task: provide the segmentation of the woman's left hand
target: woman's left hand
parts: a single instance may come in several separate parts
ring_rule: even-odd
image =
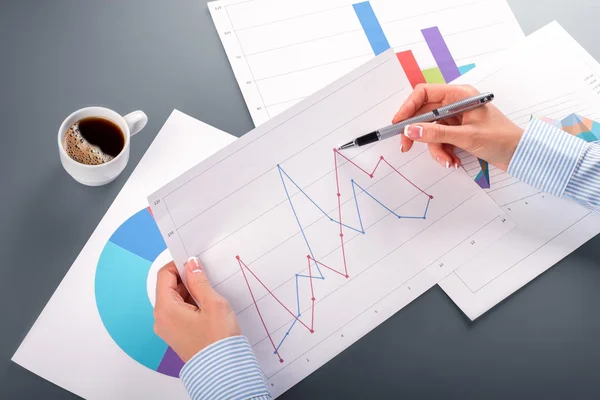
[[[159,271],[156,292],[156,303],[154,313],[155,322],[154,327],[155,333],[163,339],[178,355],[185,362],[206,347],[222,339],[242,334],[235,315],[226,299],[219,295],[212,287],[198,259],[192,256],[186,265],[186,279],[190,292],[185,287],[173,262],[166,265]]]

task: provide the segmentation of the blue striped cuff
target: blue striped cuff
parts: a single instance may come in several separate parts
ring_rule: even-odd
[[[597,212],[600,212],[600,144],[595,143],[593,144],[586,144],[581,157],[565,190],[564,197],[572,199]]]
[[[529,126],[523,135],[509,165],[508,172],[513,176],[541,191],[557,196],[562,196],[586,144],[584,141],[540,120],[535,119],[530,122]]]
[[[192,400],[214,400],[229,399],[233,400],[250,399],[271,399],[264,377],[248,340],[242,336],[236,336],[221,340],[212,344],[198,353],[185,364],[180,373],[181,378],[189,395]]]

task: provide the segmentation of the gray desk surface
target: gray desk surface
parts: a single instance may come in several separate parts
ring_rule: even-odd
[[[0,399],[67,399],[76,397],[8,361],[171,111],[176,108],[239,137],[253,127],[204,1],[125,0],[121,2],[2,0],[0,4],[0,355]],[[474,323],[470,323],[437,286],[285,394],[284,399],[329,398],[504,398],[600,398],[600,237],[596,238]],[[75,183],[60,167],[56,149],[56,131],[61,121],[72,111],[86,105],[105,105],[123,113],[142,108],[151,122],[134,141],[129,166],[117,181],[103,188],[88,188]],[[511,0],[512,7],[527,34],[556,18],[596,57],[600,60],[600,3],[596,0]]]

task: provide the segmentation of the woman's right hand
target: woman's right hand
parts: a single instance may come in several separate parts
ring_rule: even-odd
[[[510,162],[524,131],[510,120],[491,103],[484,106],[436,123],[422,123],[409,126],[402,137],[401,151],[405,152],[410,150],[414,141],[427,143],[432,157],[447,168],[451,166],[459,167],[460,159],[453,153],[456,146],[478,157],[503,170],[507,170]],[[397,123],[407,119],[479,94],[477,90],[470,86],[427,84],[421,84],[416,86],[414,90],[394,117],[393,123]]]

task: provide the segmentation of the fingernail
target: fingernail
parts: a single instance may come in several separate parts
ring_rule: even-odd
[[[192,273],[201,273],[204,271],[202,271],[199,259],[193,256],[188,259],[186,266]]]
[[[447,169],[451,166],[450,165],[449,161],[446,161],[446,167]]]
[[[403,144],[401,142],[400,146],[400,150],[402,154],[404,152],[403,148]]]
[[[458,169],[459,168],[458,163],[455,163],[454,165],[455,169]]]
[[[408,137],[414,139],[422,138],[423,134],[423,128],[422,126],[412,125],[407,125],[404,130],[404,134]]]

